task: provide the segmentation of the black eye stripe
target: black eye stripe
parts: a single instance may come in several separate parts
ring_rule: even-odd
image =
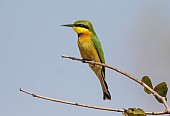
[[[82,24],[77,24],[74,26],[78,27],[82,27],[88,29],[90,28],[86,25]]]

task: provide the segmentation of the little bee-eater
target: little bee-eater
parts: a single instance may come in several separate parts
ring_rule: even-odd
[[[74,31],[78,34],[78,45],[80,52],[81,55],[83,59],[93,61],[104,63],[105,63],[104,55],[102,47],[96,34],[91,23],[89,21],[85,20],[79,20],[75,22],[73,23],[75,24],[71,24],[61,25],[63,26],[72,27]],[[106,100],[111,100],[111,96],[109,91],[108,88],[107,84],[105,80],[105,67],[103,66],[89,64],[90,67],[94,72],[97,76],[100,82],[103,92],[103,99]]]

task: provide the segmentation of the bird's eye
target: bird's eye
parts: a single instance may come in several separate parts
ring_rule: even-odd
[[[86,25],[82,26],[87,29],[88,29],[90,28]]]
[[[80,27],[82,27],[88,29],[90,28],[86,25],[82,24],[77,24],[74,26]]]

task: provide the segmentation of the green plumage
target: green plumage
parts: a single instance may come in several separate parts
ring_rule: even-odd
[[[101,44],[97,36],[98,35],[94,35],[92,38],[94,39],[92,39],[95,46],[97,52],[99,56],[101,63],[105,63],[104,54]],[[103,65],[102,68],[103,77],[105,77],[105,68]]]

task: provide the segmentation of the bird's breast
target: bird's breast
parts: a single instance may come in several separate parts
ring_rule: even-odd
[[[82,36],[78,38],[78,45],[80,52],[81,55],[83,59],[92,60],[99,62],[100,62],[100,59],[97,52],[93,42],[92,39],[91,35],[90,37],[88,36]]]

